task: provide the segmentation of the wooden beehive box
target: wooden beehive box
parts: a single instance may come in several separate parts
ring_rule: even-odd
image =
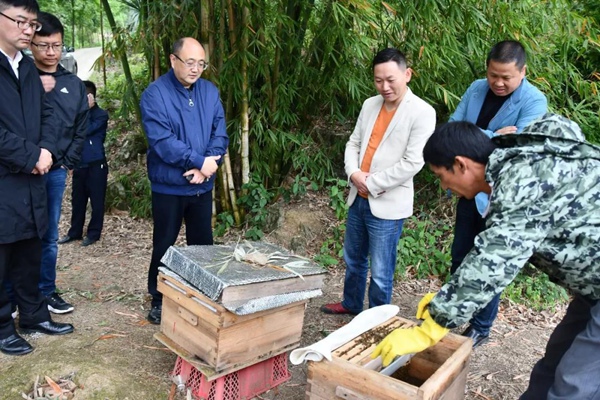
[[[472,341],[468,338],[450,333],[436,345],[415,355],[408,364],[390,376],[365,368],[365,365],[371,361],[370,355],[381,338],[376,332],[389,332],[393,328],[414,326],[413,322],[397,317],[393,318],[335,350],[332,361],[309,362],[308,371],[308,381],[306,395],[306,400],[332,400],[336,399],[359,400],[434,400],[438,399],[449,400],[463,399],[472,345]]]
[[[167,275],[159,272],[158,289],[163,295],[161,330],[155,337],[194,365],[210,380],[238,370],[296,347],[299,343],[302,330],[306,301],[302,301],[248,315],[241,316],[234,314],[194,289]]]

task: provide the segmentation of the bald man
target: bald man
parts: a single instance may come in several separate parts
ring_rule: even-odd
[[[141,106],[143,128],[148,139],[147,166],[152,191],[153,233],[153,248],[148,277],[148,290],[152,297],[151,309],[148,315],[149,322],[160,325],[162,308],[162,294],[157,291],[157,277],[161,259],[169,247],[174,244],[185,219],[187,245],[213,245],[211,224],[212,208],[212,191],[217,170],[223,156],[226,152],[229,141],[226,131],[224,113],[218,90],[211,82],[200,77],[208,67],[204,47],[193,38],[182,38],[175,42],[170,56],[171,70],[149,85],[142,95]]]

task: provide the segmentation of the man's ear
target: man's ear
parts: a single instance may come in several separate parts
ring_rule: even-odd
[[[465,157],[461,156],[455,156],[455,158],[453,168],[457,171],[461,173],[465,173],[468,170],[469,166],[469,159]]]

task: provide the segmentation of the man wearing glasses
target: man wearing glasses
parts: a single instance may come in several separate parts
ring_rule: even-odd
[[[73,325],[52,322],[44,297],[38,290],[42,244],[42,237],[47,229],[48,221],[44,176],[50,171],[56,142],[55,129],[51,122],[54,112],[46,96],[33,62],[20,52],[28,47],[35,32],[41,30],[41,24],[37,21],[38,5],[35,0],[0,0],[0,91],[2,98],[0,109],[0,198],[0,299],[0,352],[11,355],[22,355],[32,351],[33,347],[17,333],[11,314],[11,304],[5,289],[5,281],[11,280],[14,290],[14,297],[20,311],[19,324],[22,332],[38,332],[54,335],[73,332]]]
[[[148,278],[148,289],[152,299],[148,320],[155,325],[161,322],[162,296],[157,290],[157,278],[160,261],[167,249],[175,243],[184,219],[186,226],[187,245],[213,245],[211,224],[212,208],[212,191],[220,159],[226,152],[229,141],[226,131],[224,113],[218,90],[211,82],[200,78],[202,73],[208,66],[203,46],[193,38],[182,38],[175,42],[170,56],[171,70],[151,84],[144,92],[141,99],[142,123],[148,139],[147,167],[152,190],[153,234],[153,248]]]
[[[56,291],[56,273],[58,230],[62,201],[68,172],[78,165],[87,131],[87,120],[89,109],[85,85],[77,76],[64,69],[59,63],[63,46],[64,28],[60,21],[52,14],[40,12],[37,20],[42,24],[42,28],[34,34],[30,47],[37,69],[47,97],[55,110],[54,122],[57,136],[55,162],[45,179],[47,196],[49,227],[42,241],[42,252],[41,273],[39,287],[47,302],[50,311],[57,314],[63,314],[73,311],[74,307],[63,299]],[[69,238],[68,241],[81,238]]]

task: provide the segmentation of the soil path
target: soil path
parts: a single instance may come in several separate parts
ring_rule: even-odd
[[[72,314],[55,316],[55,320],[74,323],[76,333],[62,337],[26,335],[37,350],[24,357],[10,357],[0,354],[0,399],[21,399],[21,393],[30,391],[37,377],[49,376],[55,379],[69,375],[80,387],[76,392],[74,399],[162,400],[167,398],[171,383],[168,376],[177,358],[152,337],[160,328],[145,322],[149,304],[146,294],[146,277],[151,249],[151,221],[132,220],[125,213],[112,213],[106,216],[102,240],[91,246],[83,248],[78,241],[59,246],[58,287],[64,292],[63,297],[76,306]],[[465,399],[516,399],[526,386],[531,367],[543,353],[545,343],[560,314],[533,313],[527,307],[503,304],[489,344],[473,352]],[[341,299],[343,270],[334,268],[327,278],[323,296],[310,302],[306,314],[301,346],[315,342],[349,321],[351,317],[322,315],[318,309],[323,304]],[[400,315],[409,318],[413,315],[420,297],[425,293],[436,289],[439,282],[423,280],[397,283],[392,302],[400,306]],[[300,400],[305,398],[306,366],[289,366],[293,378],[273,391],[260,396],[264,399]],[[298,203],[287,211],[288,215],[310,215],[315,213],[307,203]],[[65,201],[60,233],[67,232],[70,215],[69,204]],[[298,226],[284,215],[281,231],[307,230]],[[268,237],[273,243],[288,235],[284,233]],[[313,229],[315,243],[319,240],[319,230]]]

